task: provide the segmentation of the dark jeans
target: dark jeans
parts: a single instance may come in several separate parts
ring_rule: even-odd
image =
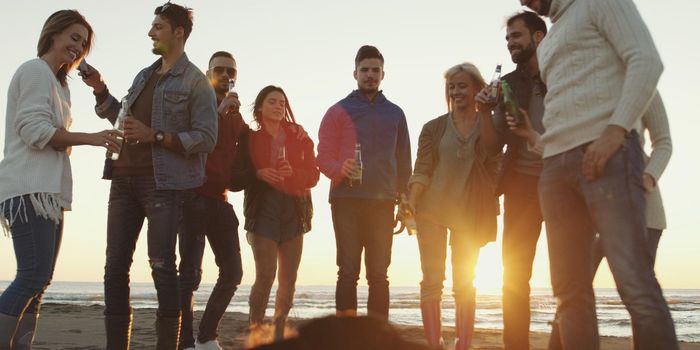
[[[208,301],[199,326],[197,339],[202,343],[218,338],[217,329],[220,321],[242,278],[242,267],[239,240],[237,230],[239,223],[231,204],[220,199],[210,198],[194,192],[189,193],[184,205],[183,216],[183,223],[179,235],[179,242],[180,262],[179,266],[180,278],[180,300],[182,312],[181,337],[182,348],[194,347],[193,324],[193,291],[197,290],[201,281],[202,273],[202,261],[205,245],[205,235],[215,256],[215,262],[219,269],[219,275]]]
[[[448,243],[448,227],[420,217],[417,218],[418,239],[422,273],[423,275],[420,285],[421,302],[441,301],[443,285],[445,278],[445,269],[446,251]],[[473,281],[475,277],[475,268],[481,247],[473,238],[473,233],[466,231],[457,231],[450,229],[449,238],[449,244],[451,248],[451,254],[453,289],[454,300],[460,304],[475,303],[476,291],[473,285]]]
[[[652,268],[646,242],[645,203],[642,175],[643,168],[642,151],[635,133],[627,136],[624,143],[609,160],[602,174],[594,181],[585,180],[581,170],[586,145],[545,159],[543,172],[539,184],[540,201],[546,225],[549,248],[550,268],[553,292],[558,304],[557,310],[560,336],[564,349],[599,349],[599,342],[594,295],[592,285],[592,246],[594,235],[598,232],[620,295],[630,314],[635,345],[636,349],[678,349],[673,321]]]
[[[368,313],[380,317],[387,318],[389,306],[389,284],[387,276],[387,271],[391,261],[391,249],[393,241],[394,205],[393,201],[387,200],[357,199],[349,198],[338,198],[332,200],[331,205],[333,224],[336,238],[338,274],[338,278],[336,286],[336,310],[357,310],[357,284],[361,267],[361,259],[363,248],[365,252],[366,276],[369,287],[368,303],[367,307]]]
[[[653,268],[655,264],[655,260],[658,246],[663,230],[650,228],[647,228],[646,235],[647,244],[648,252],[650,256],[652,267]],[[595,276],[597,270],[602,260],[605,255],[600,237],[596,237],[593,244],[593,256],[592,260],[593,266],[593,275]]]
[[[120,177],[112,180],[108,207],[107,240],[105,274],[105,315],[126,315],[130,313],[130,302],[129,273],[137,240],[145,219],[148,219],[147,237],[149,261],[156,289],[159,305],[157,313],[159,317],[178,317],[180,312],[178,293],[178,281],[175,251],[178,227],[181,220],[184,191],[172,190],[157,190],[153,177]]]
[[[37,215],[28,194],[5,201],[5,209],[2,214],[9,220],[11,216],[15,218],[10,228],[14,249],[17,267],[16,277],[0,296],[0,313],[7,315],[20,317],[24,314],[39,314],[42,297],[52,278],[63,234],[63,220],[61,219],[58,224],[51,220],[46,219]]]
[[[522,174],[514,173],[509,178],[505,188],[504,199],[504,225],[502,249],[503,273],[503,315],[504,329],[503,338],[505,350],[529,349],[530,303],[530,281],[537,243],[541,233],[542,217],[537,190],[537,184],[539,177]]]

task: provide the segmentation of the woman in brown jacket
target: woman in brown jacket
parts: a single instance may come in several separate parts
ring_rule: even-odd
[[[491,126],[490,113],[478,112],[474,97],[486,84],[476,67],[468,62],[447,69],[445,90],[448,109],[448,113],[432,120],[425,124],[420,135],[418,153],[413,174],[409,182],[409,204],[416,214],[419,246],[423,276],[421,283],[421,309],[424,327],[429,344],[433,346],[441,345],[441,301],[445,269],[446,250],[449,230],[449,243],[452,249],[453,290],[456,307],[456,339],[455,349],[468,349],[471,343],[475,314],[475,289],[473,285],[474,271],[481,246],[496,239],[496,218],[498,214],[498,201],[495,192],[495,175],[500,157],[495,131]]]

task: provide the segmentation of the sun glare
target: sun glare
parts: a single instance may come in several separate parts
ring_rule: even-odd
[[[476,277],[474,283],[478,293],[500,294],[502,289],[502,282],[503,270],[501,256],[501,248],[500,244],[491,243],[481,249],[480,256],[476,268]]]

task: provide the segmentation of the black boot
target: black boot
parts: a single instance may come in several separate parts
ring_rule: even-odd
[[[107,342],[106,348],[109,350],[129,350],[132,321],[132,312],[128,314],[122,315],[105,315],[106,338]]]
[[[180,320],[180,315],[173,317],[166,317],[158,316],[156,320],[156,327],[157,341],[156,350],[177,350],[179,343]]]
[[[17,326],[14,337],[13,342],[12,350],[31,350],[34,337],[37,323],[39,316],[38,314],[33,314],[25,313],[22,317]]]
[[[7,350],[11,349],[12,340],[16,330],[18,322],[18,317],[2,314],[0,314],[0,350]]]

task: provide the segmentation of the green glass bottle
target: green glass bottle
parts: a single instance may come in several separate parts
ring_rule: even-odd
[[[503,80],[502,84],[503,102],[504,112],[514,118],[519,126],[523,121],[523,115],[521,111],[517,100],[512,90],[507,81]]]

